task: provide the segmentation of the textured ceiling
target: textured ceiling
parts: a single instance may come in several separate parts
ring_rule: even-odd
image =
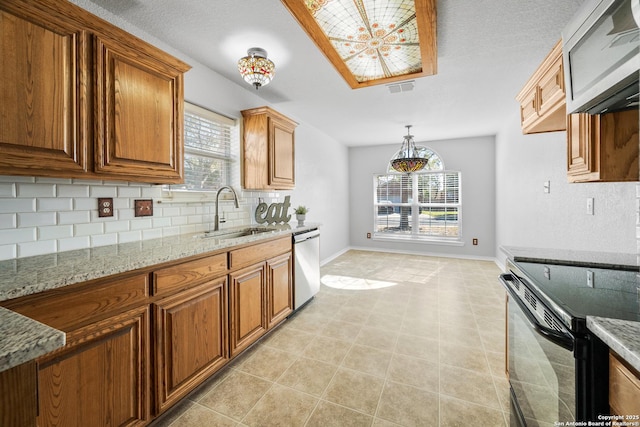
[[[307,35],[279,0],[90,0],[96,4],[198,61],[249,91],[256,90],[243,82],[237,71],[237,61],[249,47],[258,46],[267,50],[276,67],[275,80],[257,92],[265,102],[322,131],[349,146],[401,143],[406,124],[411,124],[417,142],[433,140],[496,134],[507,120],[517,119],[518,107],[514,97],[560,37],[561,30],[584,0],[438,0],[437,5],[438,75],[416,79],[413,91],[391,94],[384,85],[352,90]]]

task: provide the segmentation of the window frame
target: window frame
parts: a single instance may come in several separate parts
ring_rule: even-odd
[[[462,223],[462,209],[463,205],[462,198],[462,173],[458,171],[441,169],[416,172],[408,175],[395,172],[379,173],[373,175],[373,228],[372,239],[377,240],[403,242],[428,243],[460,246],[464,245]],[[442,175],[446,183],[446,175],[457,174],[457,202],[434,202],[419,202],[419,177],[427,175]],[[445,217],[448,208],[455,208],[457,212],[457,236],[436,235],[420,233],[420,215],[411,215],[411,212],[420,212],[424,207],[429,208],[445,209]],[[382,203],[378,198],[378,185],[380,177],[402,177],[403,175],[411,179],[411,192],[408,196],[408,203]],[[378,231],[378,225],[380,210],[390,206],[394,209],[406,207],[410,208],[410,232],[392,232]],[[447,219],[445,218],[445,228]]]
[[[234,181],[233,173],[236,168],[237,159],[234,153],[234,143],[239,143],[239,128],[237,120],[218,113],[189,102],[185,101],[184,106],[185,114],[188,113],[208,120],[229,127],[230,136],[229,145],[229,153],[228,157],[217,153],[201,150],[187,146],[186,141],[186,127],[184,131],[185,133],[184,157],[186,158],[187,154],[198,155],[226,162],[226,178],[222,185],[232,185]],[[163,185],[161,203],[185,203],[192,202],[211,201],[215,200],[217,190],[194,190],[175,188],[171,185]]]

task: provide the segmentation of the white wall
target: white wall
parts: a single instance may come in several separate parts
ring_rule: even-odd
[[[566,176],[566,131],[532,135],[522,135],[516,106],[514,106],[514,116],[505,122],[505,127],[496,138],[497,188],[496,210],[497,218],[497,245],[518,246],[635,254],[637,249],[636,236],[636,183],[568,183]],[[586,215],[586,199],[594,198],[595,215]],[[550,181],[550,194],[543,193],[544,181]],[[496,249],[496,255],[502,261],[505,255]]]
[[[495,247],[495,155],[494,137],[476,137],[452,140],[421,142],[416,140],[416,144],[430,147],[441,157],[447,170],[461,171],[462,185],[462,235],[465,246],[455,246],[421,242],[390,242],[366,238],[366,233],[373,232],[373,175],[387,171],[389,161],[399,148],[400,143],[391,145],[349,148],[350,224],[350,243],[354,247],[383,250],[466,257],[493,258]],[[471,240],[476,237],[480,244],[472,247]]]
[[[28,256],[128,242],[208,230],[213,216],[212,203],[156,203],[162,194],[159,186],[121,182],[0,176],[0,259],[24,258]],[[286,195],[290,195],[292,205],[305,204],[311,208],[307,221],[322,223],[321,259],[327,259],[348,247],[348,223],[345,216],[330,215],[336,202],[346,206],[348,198],[347,177],[347,148],[306,123],[299,123],[296,133],[296,187],[295,191],[256,192],[240,191],[241,207],[236,210],[228,201],[220,204],[228,221],[223,227],[252,224],[259,196],[267,202],[282,201]],[[242,87],[226,79],[195,61],[86,0],[73,0],[76,4],[178,57],[194,67],[185,74],[185,100],[239,120],[241,110],[269,104],[257,95],[252,87]],[[133,201],[140,198],[151,198],[155,200],[153,217],[135,218],[133,214]],[[97,197],[114,197],[115,216],[110,218],[97,218]],[[237,160],[232,171],[232,185],[240,190],[239,138],[232,150]],[[276,105],[270,106],[298,121],[293,113]]]

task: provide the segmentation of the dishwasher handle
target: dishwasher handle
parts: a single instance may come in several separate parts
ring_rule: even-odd
[[[296,244],[301,243],[307,240],[320,237],[320,231],[316,229],[315,230],[311,230],[308,232],[303,232],[298,234],[294,234],[293,237],[293,243]]]

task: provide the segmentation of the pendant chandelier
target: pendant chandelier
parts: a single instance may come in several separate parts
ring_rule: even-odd
[[[396,157],[391,162],[391,167],[395,170],[401,173],[410,173],[418,171],[425,167],[429,159],[426,155],[425,150],[417,150],[413,139],[413,135],[410,134],[411,125],[407,125],[407,134],[402,143],[401,148]]]
[[[247,55],[238,61],[238,69],[244,80],[248,83],[254,85],[257,91],[262,86],[267,85],[273,78],[275,70],[275,64],[267,58],[267,51],[261,48],[255,47],[248,49]]]

